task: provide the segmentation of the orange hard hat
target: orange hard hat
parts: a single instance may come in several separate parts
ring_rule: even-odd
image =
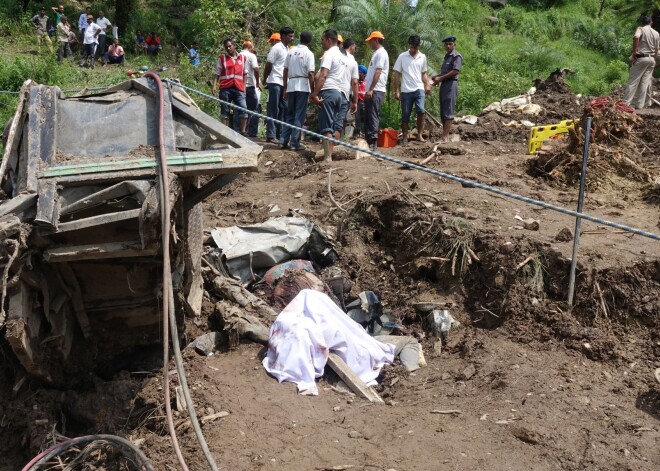
[[[379,31],[373,31],[367,39],[365,39],[365,42],[367,42],[375,38],[381,39],[385,39],[384,35]]]
[[[273,33],[270,37],[267,42],[280,41],[281,39],[281,37],[279,33]]]

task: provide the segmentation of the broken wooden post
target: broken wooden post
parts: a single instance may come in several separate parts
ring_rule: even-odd
[[[330,352],[328,358],[327,365],[340,377],[355,394],[370,401],[371,402],[384,404],[383,400],[373,388],[366,385],[348,366],[337,354]]]

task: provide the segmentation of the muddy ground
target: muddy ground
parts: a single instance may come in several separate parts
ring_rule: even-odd
[[[572,241],[558,235],[575,229],[573,218],[374,158],[316,164],[303,155],[265,144],[257,174],[241,177],[206,203],[205,220],[208,227],[261,222],[269,217],[296,213],[314,220],[336,237],[340,268],[355,283],[353,294],[372,289],[425,348],[428,366],[408,375],[399,366],[385,367],[379,390],[387,405],[379,406],[334,390],[326,379],[319,380],[319,397],[298,397],[293,384],[278,384],[262,368],[263,346],[247,343],[204,358],[190,351],[185,354],[189,380],[200,417],[224,410],[230,415],[204,424],[205,435],[223,470],[289,470],[342,469],[387,470],[486,469],[660,469],[660,386],[653,378],[653,369],[660,367],[660,243],[592,223],[583,222],[574,310],[569,311],[566,301]],[[159,469],[178,469],[165,427],[158,348],[130,354],[112,369],[99,369],[70,389],[53,390],[23,377],[10,351],[3,346],[0,419],[0,471],[18,469],[56,433],[72,436],[95,432],[116,433],[136,441]],[[503,128],[493,115],[477,124],[456,126],[462,141],[439,146],[440,156],[429,167],[571,209],[577,206],[577,188],[530,174],[525,130]],[[660,201],[647,197],[655,191],[653,183],[633,181],[620,188],[589,191],[585,203],[585,212],[656,233],[660,232]],[[422,299],[447,303],[462,326],[450,332],[448,350],[435,351],[433,338],[425,332],[411,304]],[[638,145],[639,161],[656,179],[660,173],[658,156],[660,115],[645,114],[633,132],[645,145]],[[458,256],[455,263],[442,232],[457,219],[469,222],[466,232],[476,258]],[[177,431],[191,470],[206,469],[190,425],[181,413],[176,412]],[[439,133],[436,128],[429,143],[379,150],[388,155],[418,163],[431,152]],[[210,289],[202,319],[186,320],[186,340],[211,329],[214,294]],[[538,220],[539,230],[526,229],[516,216]],[[564,91],[551,99],[565,107],[572,98]],[[338,206],[329,198],[328,179]]]

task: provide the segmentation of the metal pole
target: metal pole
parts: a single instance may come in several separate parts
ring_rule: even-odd
[[[585,138],[579,191],[577,212],[582,214],[585,188],[586,184],[586,174],[588,157],[590,142],[590,137],[592,118],[588,117],[585,124]],[[581,218],[578,214],[576,217],[573,249],[571,262],[568,295],[568,300],[569,310],[573,305],[574,292],[575,284],[575,276],[580,236]]]

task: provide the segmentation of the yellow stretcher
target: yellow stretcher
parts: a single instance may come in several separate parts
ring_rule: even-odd
[[[529,154],[535,154],[542,145],[545,139],[559,134],[566,133],[575,127],[575,124],[579,123],[579,119],[572,120],[564,120],[557,124],[531,127],[528,142],[528,148]]]

